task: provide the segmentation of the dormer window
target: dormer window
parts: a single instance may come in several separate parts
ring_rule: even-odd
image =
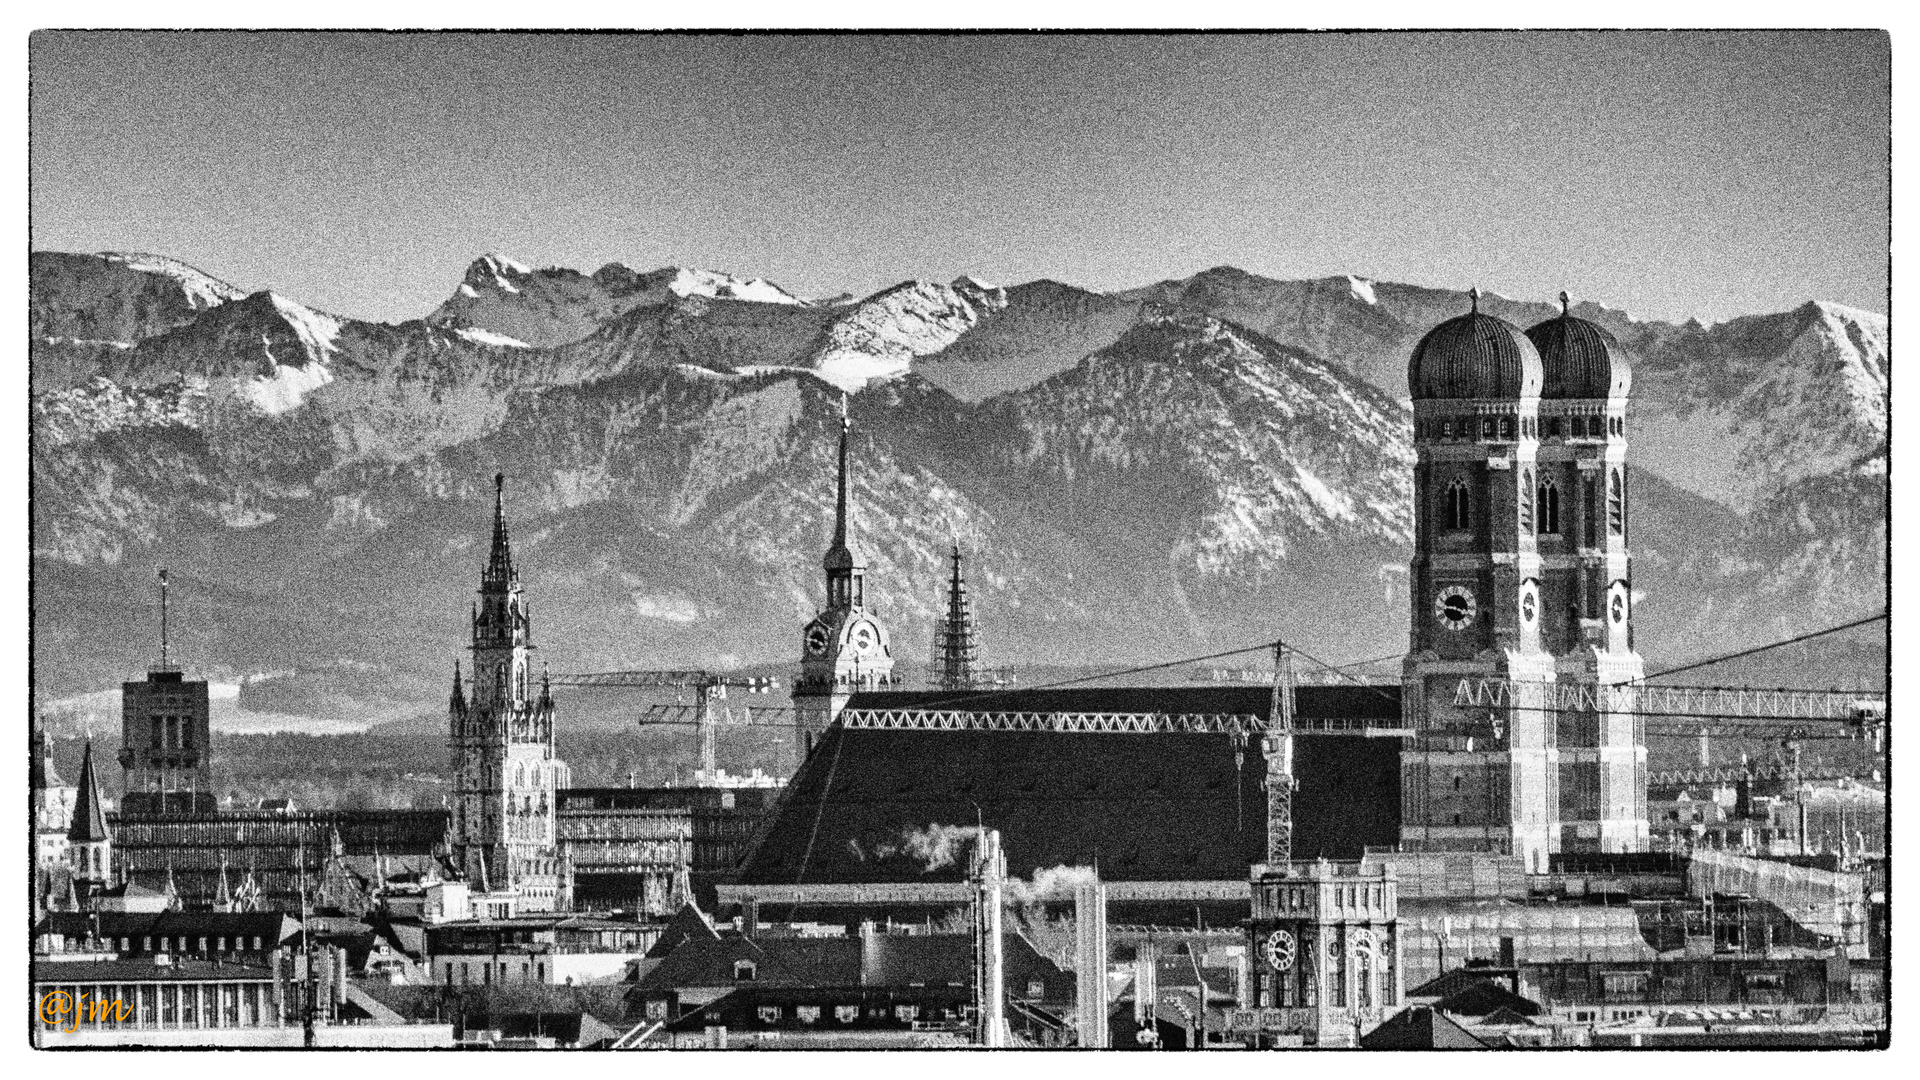
[[[757,981],[757,964],[751,960],[739,960],[734,963],[734,981],[739,982]]]

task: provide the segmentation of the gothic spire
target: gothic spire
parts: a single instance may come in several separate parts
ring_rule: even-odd
[[[70,843],[93,843],[111,840],[101,800],[100,787],[92,757],[90,738],[84,750],[80,784],[68,837]]]
[[[946,613],[937,632],[937,679],[942,690],[962,690],[971,687],[974,679],[974,667],[977,657],[977,643],[972,611],[962,569],[962,557],[956,538],[951,547],[951,566]]]
[[[466,708],[461,669],[457,659],[454,668],[450,707],[452,711],[463,712]]]
[[[504,474],[497,472],[495,476],[496,495],[495,508],[490,554],[485,576],[489,581],[508,582],[514,577],[510,543],[504,508]]]

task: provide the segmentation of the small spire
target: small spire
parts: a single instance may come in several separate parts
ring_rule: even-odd
[[[1480,292],[1476,285],[1470,288],[1469,293],[1473,313],[1478,313],[1478,307],[1480,296]]]
[[[463,678],[460,663],[456,660],[454,667],[452,691],[450,703],[454,709],[465,709],[465,704]]]
[[[80,782],[68,836],[70,843],[95,843],[111,840],[101,799],[100,787],[92,757],[91,738],[85,744]]]
[[[495,476],[496,498],[491,547],[486,575],[490,579],[504,582],[514,577],[509,536],[504,510],[504,474],[497,472]]]
[[[1570,298],[1567,291],[1563,290],[1558,294],[1558,296],[1562,309],[1562,317],[1565,318],[1570,314]]]

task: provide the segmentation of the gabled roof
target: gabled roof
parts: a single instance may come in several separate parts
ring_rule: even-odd
[[[691,940],[718,941],[720,937],[705,914],[694,904],[690,902],[681,907],[669,921],[652,948],[645,954],[647,958],[654,959],[664,957],[685,942]]]
[[[1265,860],[1264,758],[1258,738],[1237,744],[1230,735],[849,729],[830,726],[794,779],[741,872],[741,884],[909,883],[962,880],[966,855],[932,867],[905,841],[936,825],[970,829],[978,820],[1001,832],[1009,874],[1026,879],[1041,867],[1097,865],[1106,880],[1245,880],[1249,865]],[[1399,739],[1309,734],[1296,738],[1295,857],[1358,858],[1365,847],[1397,843],[1400,812]],[[1272,692],[1262,687],[1143,687],[1039,691],[864,693],[852,695],[850,708],[910,709],[940,701],[940,708],[987,712],[1054,711],[1268,714]],[[1399,721],[1398,687],[1300,687],[1298,701],[1301,716]]]
[[[1475,1017],[1488,1017],[1495,1013],[1508,1013],[1522,1017],[1538,1015],[1545,1011],[1543,1007],[1529,999],[1513,992],[1491,980],[1482,980],[1451,992],[1434,1003],[1434,1007],[1452,1015]]]
[[[1365,1049],[1486,1049],[1490,1046],[1438,1010],[1424,1006],[1412,1006],[1390,1017],[1378,1027],[1362,1036],[1360,1046]]]
[[[68,837],[70,843],[91,843],[111,840],[111,834],[108,829],[92,754],[90,739],[84,750],[81,779]]]

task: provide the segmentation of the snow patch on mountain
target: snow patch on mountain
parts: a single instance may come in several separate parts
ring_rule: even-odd
[[[1352,297],[1365,304],[1377,306],[1378,300],[1375,294],[1372,281],[1358,276],[1349,275],[1347,279]]]
[[[482,329],[470,327],[464,327],[454,330],[457,335],[467,340],[482,345],[518,348],[533,348],[529,344],[509,336]]]
[[[988,287],[964,277],[949,285],[911,280],[869,297],[850,308],[824,330],[808,364],[822,378],[846,392],[857,392],[874,381],[893,378],[907,371],[915,358],[941,352],[986,316],[1007,306],[1006,289]]]
[[[132,270],[164,276],[176,281],[194,308],[208,308],[244,297],[245,291],[209,275],[186,263],[174,258],[144,253],[120,252],[102,252],[100,257],[112,263],[123,265]]]

